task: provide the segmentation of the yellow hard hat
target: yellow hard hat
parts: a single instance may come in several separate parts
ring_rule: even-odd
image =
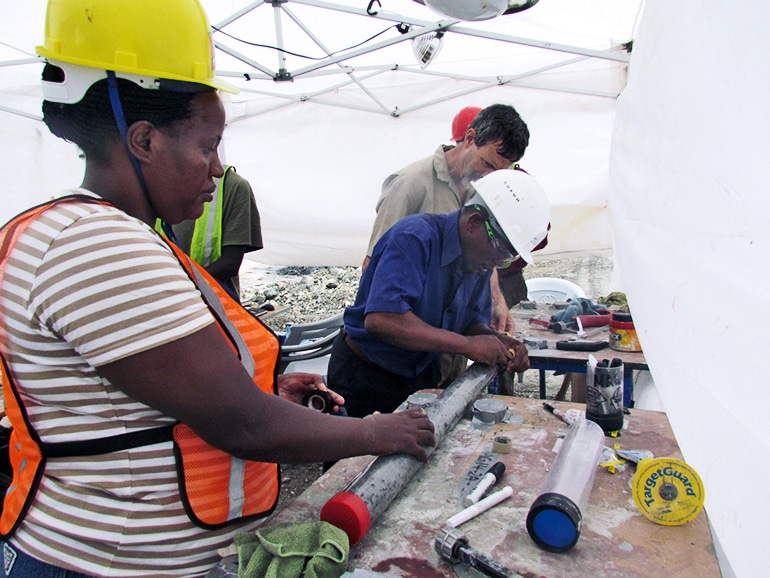
[[[93,83],[106,77],[106,70],[115,71],[118,77],[129,79],[148,89],[174,89],[174,83],[191,83],[235,93],[237,89],[215,77],[214,48],[209,21],[198,0],[48,0],[44,44],[35,48],[38,54],[65,71],[64,82],[43,82],[44,99],[58,102],[77,103]],[[182,84],[175,90],[186,90]]]

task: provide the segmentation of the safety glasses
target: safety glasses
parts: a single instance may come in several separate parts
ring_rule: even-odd
[[[520,255],[503,241],[504,237],[501,233],[497,233],[493,228],[489,220],[485,218],[485,226],[489,241],[496,251],[498,256],[497,261],[502,264],[509,264],[519,259]]]

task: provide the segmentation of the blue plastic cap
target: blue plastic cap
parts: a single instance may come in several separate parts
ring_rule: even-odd
[[[526,525],[529,534],[536,544],[547,551],[556,552],[564,552],[569,550],[577,543],[580,533],[582,515],[573,501],[559,494],[549,493],[539,496],[533,503],[527,517]]]

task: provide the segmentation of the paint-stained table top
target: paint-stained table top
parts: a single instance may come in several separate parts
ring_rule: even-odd
[[[539,494],[554,458],[554,444],[568,426],[544,409],[540,400],[504,396],[510,417],[490,430],[478,430],[468,418],[460,421],[431,456],[430,463],[422,467],[374,524],[366,536],[350,550],[350,570],[358,568],[397,576],[423,578],[457,576],[455,570],[434,551],[434,538],[449,517],[463,509],[461,491],[469,482],[466,474],[486,460],[503,460],[507,469],[497,488],[509,485],[515,490],[512,497],[459,527],[472,547],[525,577],[645,577],[661,575],[711,577],[720,575],[705,511],[684,526],[663,526],[646,519],[637,508],[631,494],[635,464],[620,465],[614,474],[599,468],[584,516],[580,539],[569,553],[550,553],[539,548],[531,539],[524,524],[531,504]],[[328,499],[341,490],[363,470],[372,458],[362,457],[340,461],[267,524],[307,522],[319,518],[320,509]],[[607,445],[619,444],[622,449],[643,449],[652,451],[655,457],[682,458],[665,413],[632,409],[620,438],[607,438]],[[512,439],[511,453],[492,454],[493,439],[501,434]],[[553,402],[570,416],[584,408],[577,404]]]

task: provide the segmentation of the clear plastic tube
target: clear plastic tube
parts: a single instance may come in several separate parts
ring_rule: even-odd
[[[537,544],[547,550],[555,552],[563,552],[573,547],[579,536],[583,512],[587,504],[604,444],[605,435],[601,427],[591,421],[580,419],[571,425],[548,475],[540,495],[532,504],[527,519],[527,528],[530,535]]]
[[[541,493],[555,493],[571,499],[582,512],[587,503],[597,469],[597,465],[604,444],[605,436],[603,430],[592,421],[580,419],[570,427],[559,452],[548,475]]]

